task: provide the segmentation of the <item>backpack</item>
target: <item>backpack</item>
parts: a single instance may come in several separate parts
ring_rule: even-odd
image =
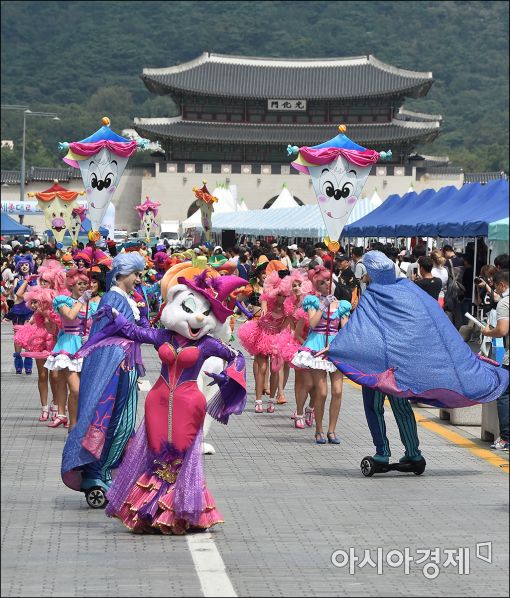
[[[444,311],[454,312],[465,292],[465,288],[455,277],[451,260],[447,260],[446,266],[448,271],[448,278],[444,295]]]

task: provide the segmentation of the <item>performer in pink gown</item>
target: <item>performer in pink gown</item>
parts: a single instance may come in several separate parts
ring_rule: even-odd
[[[110,315],[115,319],[86,344],[80,353],[85,353],[101,343],[118,342],[121,336],[124,342],[146,342],[156,345],[162,364],[160,376],[147,396],[145,404],[145,417],[129,447],[108,494],[107,515],[119,518],[132,532],[156,532],[182,534],[194,529],[206,529],[223,521],[205,484],[202,459],[202,430],[206,412],[225,425],[230,415],[242,413],[246,400],[246,387],[243,355],[208,334],[232,313],[222,303],[231,291],[245,284],[243,279],[231,276],[208,278],[204,275],[195,277],[194,282],[179,277],[177,285],[170,288],[161,318],[165,329],[145,329],[133,325],[121,314],[106,310],[105,315]],[[205,359],[215,356],[227,362],[224,371],[218,374],[208,374],[219,388],[217,395],[206,406],[206,401],[196,382]]]

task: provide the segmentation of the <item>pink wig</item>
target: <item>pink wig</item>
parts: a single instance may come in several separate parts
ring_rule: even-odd
[[[24,299],[27,306],[32,310],[32,301],[38,301],[37,309],[34,311],[39,314],[45,319],[49,319],[52,314],[53,314],[52,303],[57,294],[54,290],[37,286],[33,286],[28,288],[24,295]]]
[[[54,260],[47,260],[38,270],[38,275],[48,282],[50,288],[56,290],[58,294],[67,294],[66,283],[66,271],[58,261]]]
[[[79,281],[83,281],[88,282],[89,280],[87,275],[82,271],[76,268],[73,268],[66,273],[66,286],[70,291],[74,285]]]
[[[315,290],[317,290],[317,286],[320,281],[325,280],[329,280],[331,275],[331,271],[323,266],[317,265],[315,268],[308,271],[308,277],[312,284]]]
[[[37,358],[45,358],[53,348],[55,344],[57,334],[61,326],[61,322],[60,318],[52,309],[52,302],[57,293],[53,290],[36,286],[28,288],[24,296],[25,302],[31,309],[34,301],[38,301],[37,306],[32,319],[32,323],[27,323],[18,327],[15,332],[15,342],[29,352],[25,355]]]
[[[263,287],[263,291],[260,297],[260,301],[266,301],[271,308],[276,302],[277,297],[281,295],[285,295],[282,285],[284,279],[280,278],[278,271],[273,271],[265,279]]]
[[[305,274],[295,268],[289,276],[285,277],[282,281],[281,288],[286,297],[284,304],[284,313],[289,316],[294,315],[297,309],[299,309],[302,301],[305,296],[314,292],[313,285]],[[293,291],[293,286],[297,281],[300,285],[301,291],[301,295],[298,303],[298,299]]]

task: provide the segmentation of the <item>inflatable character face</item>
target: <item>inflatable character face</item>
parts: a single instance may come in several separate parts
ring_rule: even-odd
[[[50,201],[43,201],[38,199],[38,207],[43,211],[47,228],[51,230],[57,242],[62,242],[66,230],[71,226],[72,218],[72,212],[76,205],[76,201],[64,201],[58,196]]]
[[[343,156],[339,156],[335,160],[325,165],[308,167],[318,202],[329,236],[331,240],[338,240],[345,224],[362,190],[371,169],[371,165],[362,167],[348,162]]]
[[[98,230],[116,190],[120,179],[124,171],[128,158],[119,156],[113,153],[104,146],[98,153],[84,160],[78,162],[84,184],[88,202],[88,210],[90,220],[94,229]]]
[[[162,313],[160,321],[166,328],[179,334],[182,336],[191,340],[198,340],[206,335],[214,332],[217,328],[219,323],[212,310],[209,301],[202,295],[186,286],[187,285],[177,284],[168,290],[167,300],[167,304]]]

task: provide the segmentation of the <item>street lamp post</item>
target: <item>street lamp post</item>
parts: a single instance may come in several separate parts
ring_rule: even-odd
[[[33,116],[50,117],[54,120],[59,121],[60,119],[56,113],[44,112],[32,112],[27,106],[13,105],[2,105],[0,109],[15,110],[23,110],[23,120],[22,143],[21,171],[20,190],[20,203],[24,203],[25,187],[25,178],[26,174],[25,159],[26,135],[26,116]],[[19,214],[19,218],[20,224],[23,224],[23,214]]]

